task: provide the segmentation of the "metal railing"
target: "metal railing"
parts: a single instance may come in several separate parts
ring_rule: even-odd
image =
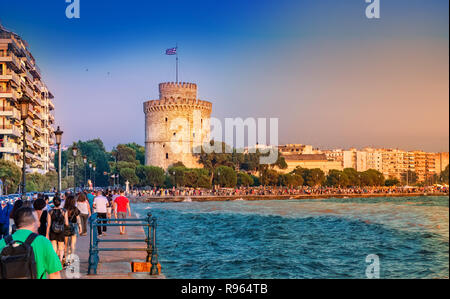
[[[105,219],[97,218],[97,213],[94,213],[89,220],[90,224],[90,238],[89,259],[88,274],[97,274],[97,269],[99,261],[99,251],[146,251],[147,253],[146,262],[151,262],[151,267],[149,275],[156,275],[160,274],[158,268],[158,260],[156,240],[156,233],[157,221],[156,217],[152,217],[152,213],[148,213],[146,218],[122,219]],[[98,234],[97,227],[102,227],[104,226],[142,226],[146,235],[146,239],[99,239]],[[99,248],[99,243],[104,243],[115,243],[113,242],[122,243],[126,242],[135,243],[145,242],[147,246],[144,248]],[[117,222],[115,223],[106,223],[108,222]]]

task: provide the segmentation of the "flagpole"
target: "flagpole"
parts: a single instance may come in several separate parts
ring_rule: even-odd
[[[178,83],[178,47],[176,44],[176,83]]]

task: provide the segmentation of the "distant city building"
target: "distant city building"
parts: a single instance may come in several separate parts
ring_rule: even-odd
[[[210,134],[210,118],[212,110],[212,103],[197,99],[197,85],[192,83],[176,83],[170,82],[159,84],[159,99],[148,101],[144,103],[145,122],[145,150],[146,148],[145,161],[146,165],[158,166],[166,170],[172,165],[178,162],[182,162],[186,167],[193,168],[202,168],[197,159],[193,154],[193,149],[199,147],[205,142],[209,142]]]
[[[432,182],[449,164],[449,153],[429,153],[422,151],[405,151],[397,149],[377,149],[368,147],[361,150],[353,148],[347,150],[339,149],[323,150],[315,149],[310,145],[297,145],[290,144],[279,146],[280,153],[283,155],[289,167],[282,172],[290,172],[298,166],[305,168],[320,168],[326,173],[332,169],[341,170],[347,168],[353,168],[361,172],[372,169],[382,172],[386,179],[397,179],[406,184],[418,182]]]
[[[51,158],[50,146],[54,144],[54,127],[54,117],[51,113],[54,109],[53,96],[42,80],[40,71],[31,53],[28,48],[28,44],[18,35],[5,29],[0,24],[0,157],[5,160],[10,161],[22,168],[22,142],[23,128],[18,101],[22,97],[30,99],[32,103],[29,107],[29,117],[25,120],[27,146],[26,157],[27,171],[45,173],[54,168]]]
[[[449,153],[447,152],[445,153],[438,153],[436,154],[435,165],[436,174],[441,174],[449,164]]]
[[[284,173],[288,173],[292,171],[298,167],[309,169],[320,169],[326,174],[328,174],[330,170],[336,169],[337,170],[343,170],[342,163],[340,162],[329,160],[325,154],[301,154],[297,155],[283,155],[287,164],[287,169],[277,169]]]

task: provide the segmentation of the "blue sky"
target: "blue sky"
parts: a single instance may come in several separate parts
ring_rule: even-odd
[[[174,57],[164,56],[164,50],[178,43],[180,55],[180,80],[198,83],[199,98],[213,102],[213,116],[221,119],[225,117],[279,117],[280,143],[297,143],[312,144],[321,148],[374,146],[435,151],[448,150],[449,133],[448,68],[448,0],[381,0],[381,20],[368,20],[364,13],[366,4],[364,0],[333,1],[329,0],[245,0],[139,1],[81,0],[81,18],[68,20],[65,15],[65,0],[34,1],[30,0],[0,0],[0,22],[27,40],[49,86],[55,95],[56,120],[65,132],[65,142],[101,137],[108,148],[123,142],[144,143],[144,118],[142,102],[158,97],[157,83],[175,79]]]

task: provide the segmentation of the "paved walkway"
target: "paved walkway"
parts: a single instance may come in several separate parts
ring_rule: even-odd
[[[164,278],[164,275],[156,276],[151,276],[147,273],[131,273],[131,261],[145,261],[147,253],[144,251],[99,251],[99,262],[97,270],[97,275],[87,275],[89,256],[90,232],[88,225],[88,234],[85,236],[78,236],[75,253],[80,257],[80,268],[81,278],[86,279],[137,279]],[[126,227],[126,235],[120,235],[118,226],[107,227],[106,235],[102,236],[101,239],[146,239],[144,229],[140,226],[130,226]],[[142,242],[136,243],[122,242],[118,243],[114,242],[99,242],[99,248],[146,248],[146,243]],[[65,277],[65,271],[63,271],[63,277]],[[131,217],[135,218],[136,214]]]

